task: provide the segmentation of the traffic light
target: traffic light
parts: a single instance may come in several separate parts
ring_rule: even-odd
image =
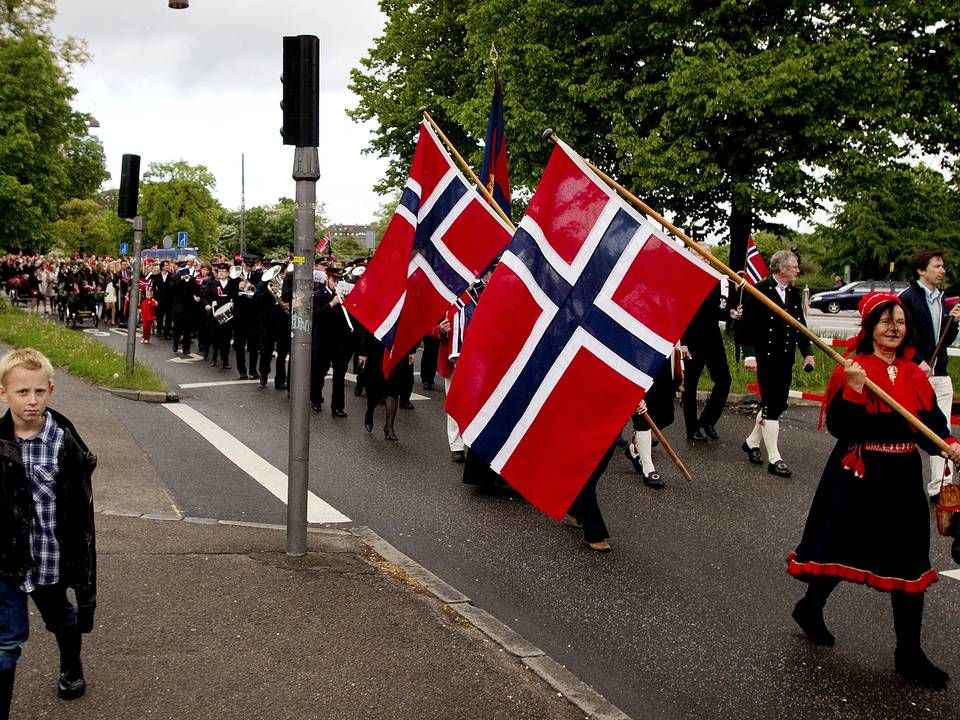
[[[140,168],[140,155],[124,154],[122,160],[121,180],[119,192],[117,213],[120,218],[129,219],[135,218],[137,214]]]
[[[281,77],[283,88],[283,98],[281,104],[283,115],[283,126],[281,130],[283,144],[301,147],[318,147],[319,140],[319,38],[311,35],[283,37],[283,73]]]

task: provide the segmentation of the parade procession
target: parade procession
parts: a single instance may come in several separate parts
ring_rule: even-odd
[[[0,143],[0,457],[0,718],[558,718],[959,718],[960,448],[953,376],[960,377],[960,204],[955,178],[958,11],[935,4],[823,5],[636,3],[359,3],[352,13],[297,0],[268,20],[245,0],[233,7],[250,66],[218,39],[216,62],[201,47],[230,9],[174,0],[159,11],[130,11],[144,38],[190,38],[191,60],[166,52],[173,83],[193,105],[179,110],[173,148],[160,150],[140,127],[117,150],[91,113],[78,112],[70,71],[89,60],[78,30],[111,58],[112,21],[97,29],[71,0],[17,0],[0,14],[0,71],[18,115],[0,113],[13,141]],[[217,173],[192,161],[238,137],[222,125],[195,147],[186,137],[209,110],[207,75],[259,83],[260,63],[275,74],[271,123],[281,114],[282,177],[254,150],[241,154],[237,212],[220,204]],[[29,109],[46,104],[63,114],[56,160],[31,159],[19,127],[45,122]],[[375,223],[343,225],[365,153],[383,162],[365,181],[380,201]],[[339,114],[364,127],[362,152],[326,112],[340,82],[355,103]],[[259,100],[229,111],[253,138]],[[246,197],[269,182],[277,201],[247,208]],[[336,55],[365,22],[358,58]],[[252,60],[269,28],[267,59]],[[138,84],[114,78],[133,101]]]

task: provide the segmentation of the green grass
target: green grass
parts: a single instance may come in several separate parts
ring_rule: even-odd
[[[61,324],[12,308],[6,298],[0,298],[0,340],[15,347],[33,347],[46,355],[54,366],[97,385],[128,389],[167,392],[162,380],[153,370],[137,361],[131,375],[126,374],[126,360],[124,356],[83,333],[65,327]]]

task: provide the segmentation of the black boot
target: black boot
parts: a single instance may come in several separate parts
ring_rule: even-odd
[[[891,595],[897,644],[895,652],[895,669],[907,682],[934,689],[945,689],[950,675],[934,665],[926,656],[921,647],[920,640],[924,599],[922,593],[907,593],[894,591]]]
[[[8,720],[10,707],[13,693],[15,674],[15,667],[9,669],[0,671],[0,720]]]
[[[78,627],[58,631],[55,636],[60,650],[60,673],[58,683],[58,693],[60,698],[66,700],[73,700],[83,696],[86,686],[80,657],[82,641],[81,633]]]
[[[839,582],[835,580],[823,578],[810,581],[805,595],[796,605],[792,613],[793,618],[801,628],[809,640],[815,644],[821,646],[832,647],[835,643],[835,639],[826,626],[823,617],[823,610],[829,595]]]

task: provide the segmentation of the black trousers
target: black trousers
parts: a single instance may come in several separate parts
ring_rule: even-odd
[[[155,310],[156,319],[155,328],[155,335],[161,336],[169,338],[171,334],[172,318],[172,309],[167,301],[159,302]]]
[[[777,421],[780,416],[787,408],[789,393],[792,381],[793,354],[786,358],[757,356],[757,377],[761,400],[762,418]]]
[[[423,339],[420,371],[421,381],[426,384],[434,384],[437,370],[438,353],[440,340],[431,336],[425,336]]]
[[[600,478],[605,471],[616,449],[617,444],[613,443],[603,456],[595,469],[571,505],[568,513],[583,524],[584,538],[587,543],[599,542],[608,538],[609,534],[598,503],[596,492],[596,488]]]
[[[275,386],[285,385],[287,381],[286,362],[290,351],[291,341],[290,333],[288,325],[260,324],[259,372],[261,384],[265,384],[270,372],[274,349],[277,355],[276,361]]]
[[[349,350],[329,352],[324,352],[315,347],[311,365],[311,404],[319,405],[323,395],[324,380],[328,371],[333,368],[330,410],[345,410],[345,376],[349,360]]]
[[[233,325],[234,336],[233,341],[237,369],[240,374],[247,374],[248,368],[254,372],[258,372],[258,366],[260,335],[260,325],[255,319],[242,316],[234,318]],[[249,366],[247,361],[249,356]]]
[[[190,353],[194,323],[188,312],[180,313],[174,315],[174,322],[173,326],[174,332],[173,344],[174,352],[180,347],[182,347],[182,352],[188,354]]]
[[[731,379],[721,335],[718,331],[714,337],[707,337],[705,342],[687,346],[692,357],[684,361],[684,391],[682,397],[682,408],[687,433],[692,434],[705,425],[715,425],[721,416],[730,390]],[[714,384],[703,410],[698,419],[697,385],[705,367],[708,371]]]

